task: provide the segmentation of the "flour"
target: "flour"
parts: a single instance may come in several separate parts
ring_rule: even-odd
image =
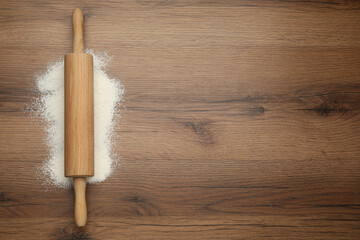
[[[36,80],[37,85],[37,89],[40,93],[40,97],[36,99],[34,104],[38,114],[47,122],[46,132],[47,134],[46,143],[50,149],[50,153],[48,158],[42,167],[41,172],[47,177],[50,184],[65,188],[72,185],[72,178],[66,178],[64,175],[64,61],[61,60],[48,67],[46,72],[42,75],[38,76]],[[93,55],[94,65],[94,120],[95,146],[94,150],[95,158],[95,172],[93,177],[86,178],[88,183],[95,183],[103,181],[111,174],[114,166],[115,160],[111,153],[111,137],[115,120],[115,108],[119,102],[121,102],[124,91],[123,87],[118,79],[112,78],[105,72],[110,59],[107,55],[95,54],[91,49],[86,52]]]

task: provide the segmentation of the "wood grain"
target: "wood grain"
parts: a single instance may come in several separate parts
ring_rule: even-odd
[[[360,123],[360,5],[358,1],[327,0],[323,1],[234,1],[203,0],[188,1],[140,0],[136,1],[50,1],[45,4],[40,1],[1,1],[0,16],[0,121],[0,239],[322,239],[360,239]],[[104,182],[87,187],[89,225],[77,229],[73,220],[73,190],[50,187],[36,174],[49,152],[44,140],[44,122],[24,111],[36,95],[34,75],[43,71],[48,63],[59,59],[72,48],[71,14],[74,7],[82,8],[85,18],[85,46],[107,52],[114,58],[108,70],[111,75],[121,78],[126,88],[126,98],[116,111],[122,118],[117,124],[114,139],[114,152],[121,160],[114,174]]]
[[[73,10],[72,18],[73,32],[73,53],[84,53],[85,49],[84,44],[83,34],[84,24],[84,17],[80,8],[77,8]]]
[[[77,52],[77,53],[66,54],[64,60],[64,73],[65,79],[64,90],[65,102],[64,106],[65,124],[65,150],[65,173],[64,171],[66,177],[77,177],[94,176],[94,93],[93,70],[93,57],[91,54],[81,53]]]

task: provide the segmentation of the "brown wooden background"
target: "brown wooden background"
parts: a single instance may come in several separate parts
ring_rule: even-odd
[[[222,1],[218,0],[176,1],[96,1],[0,1],[0,8],[0,210],[0,239],[271,239],[360,239],[360,2],[334,0],[314,1]],[[116,127],[114,154],[121,156],[121,167],[104,183],[88,186],[89,224],[81,230],[73,225],[73,191],[43,185],[35,173],[49,153],[44,141],[44,122],[32,119],[23,111],[36,94],[34,75],[45,70],[46,66],[71,51],[71,15],[73,7],[81,7],[86,15],[85,38],[87,47],[107,52],[114,57],[108,73],[122,79],[126,89],[126,100],[117,110],[123,117]]]

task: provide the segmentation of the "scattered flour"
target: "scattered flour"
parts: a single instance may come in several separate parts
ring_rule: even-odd
[[[42,75],[38,76],[36,80],[37,85],[37,89],[40,93],[40,97],[34,101],[37,114],[41,116],[47,123],[46,133],[47,132],[46,143],[50,149],[50,153],[41,170],[49,183],[59,187],[65,188],[72,185],[72,178],[66,178],[64,175],[64,61],[62,60],[48,67],[46,72]],[[94,65],[94,95],[95,159],[95,173],[93,177],[87,178],[87,182],[94,183],[104,181],[111,173],[114,166],[115,160],[111,153],[111,136],[115,120],[114,114],[116,105],[121,101],[124,93],[124,89],[119,80],[111,77],[105,72],[110,59],[106,54],[95,54],[91,49],[86,52],[93,55]]]

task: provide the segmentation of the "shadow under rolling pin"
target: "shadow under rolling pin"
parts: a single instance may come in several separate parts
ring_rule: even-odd
[[[72,18],[73,26],[73,53],[65,55],[65,148],[65,177],[73,177],[75,194],[75,219],[77,226],[81,227],[86,225],[87,217],[87,211],[85,194],[86,192],[86,177],[94,176],[94,100],[93,77],[93,59],[92,55],[84,53],[83,26],[83,15],[80,8],[74,9]]]

